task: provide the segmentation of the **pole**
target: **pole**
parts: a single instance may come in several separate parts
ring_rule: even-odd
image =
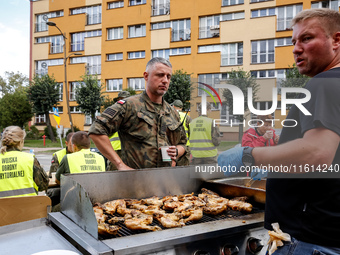
[[[70,126],[73,133],[74,131],[72,119],[71,112],[70,113],[69,98],[68,88],[67,79],[67,58],[69,57],[66,57],[66,38],[65,34],[61,34],[63,35],[64,43],[64,74],[65,86],[64,84],[66,98],[67,110],[70,123]]]

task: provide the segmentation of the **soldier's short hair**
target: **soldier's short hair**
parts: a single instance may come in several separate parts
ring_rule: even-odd
[[[331,10],[333,9],[323,8],[317,8],[315,9],[307,9],[300,12],[292,19],[291,23],[291,27],[295,26],[295,25],[308,19],[315,18],[317,18],[320,22],[323,27],[324,30],[327,35],[330,36],[334,33],[340,31],[340,15],[339,11]]]
[[[172,66],[169,60],[166,59],[161,57],[155,57],[148,61],[147,65],[146,66],[146,72],[149,72],[150,68],[154,65],[158,63],[164,64],[165,65],[171,68],[172,68]]]
[[[72,142],[79,150],[84,149],[89,149],[90,147],[90,139],[87,132],[81,131],[77,131],[79,132],[75,132],[72,137]]]
[[[66,137],[66,141],[69,142],[72,137],[74,133],[75,132],[70,132]]]
[[[7,150],[9,148],[19,148],[20,144],[22,144],[24,141],[26,134],[25,130],[24,130],[17,126],[9,126],[5,128],[2,134],[1,143],[1,147],[0,151],[3,155]]]

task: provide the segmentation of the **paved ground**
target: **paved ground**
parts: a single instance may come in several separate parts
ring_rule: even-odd
[[[32,149],[33,149],[36,157],[46,172],[49,171],[51,163],[52,156],[53,152],[61,149],[60,147],[46,148],[34,148],[25,147],[24,146],[23,151],[29,152],[31,148]]]

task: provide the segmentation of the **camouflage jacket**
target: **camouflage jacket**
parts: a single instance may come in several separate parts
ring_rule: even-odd
[[[181,124],[179,114],[168,103],[163,100],[163,104],[158,107],[152,102],[144,91],[143,93],[120,101],[109,107],[96,119],[89,130],[89,134],[97,134],[110,136],[118,131],[121,142],[121,157],[124,163],[130,167],[135,169],[146,168],[163,167],[170,166],[172,162],[162,162],[161,153],[159,149],[161,146],[174,145],[180,145],[184,147],[186,151],[182,157],[189,155],[186,144],[187,140],[183,126]]]
[[[49,179],[45,171],[41,166],[37,158],[34,158],[33,173],[34,182],[35,182],[39,189],[39,191],[47,190],[48,189]]]
[[[52,178],[52,173],[57,172],[58,166],[59,168],[60,163],[58,159],[57,154],[58,151],[54,152],[56,153],[53,153],[51,161],[51,164],[49,172],[49,178]],[[67,146],[66,148],[66,154],[67,154],[71,153],[67,150]],[[59,151],[65,150],[65,148],[61,150]]]

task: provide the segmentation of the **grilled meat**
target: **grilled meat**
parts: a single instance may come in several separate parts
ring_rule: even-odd
[[[157,213],[153,216],[160,222],[163,227],[168,228],[181,227],[185,225],[185,224],[180,213]]]
[[[141,203],[144,204],[148,205],[152,205],[160,207],[163,205],[163,200],[158,197],[154,196],[153,197],[144,199],[141,199]]]
[[[252,211],[252,205],[250,203],[244,202],[243,197],[241,198],[243,199],[235,198],[233,199],[228,201],[228,207],[232,209],[233,210],[237,211],[250,212]]]
[[[105,215],[101,205],[99,204],[95,204],[94,207],[93,207],[96,218],[98,225],[98,233],[102,235],[116,235],[120,227],[113,225],[112,225],[105,223],[108,217],[109,216]]]
[[[148,226],[152,223],[153,219],[152,215],[148,215],[140,212],[141,211],[132,211],[131,214],[127,214],[124,216],[125,220],[124,222],[126,227],[132,230],[145,230],[156,231],[161,230],[161,228],[157,226]]]

